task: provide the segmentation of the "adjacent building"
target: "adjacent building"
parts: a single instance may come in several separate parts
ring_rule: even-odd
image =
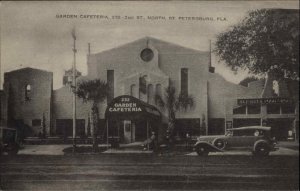
[[[171,86],[175,88],[177,96],[181,94],[193,96],[194,106],[190,109],[176,111],[175,134],[179,137],[184,137],[187,132],[194,135],[205,134],[223,134],[227,128],[233,128],[250,125],[267,125],[272,126],[272,135],[283,140],[296,135],[299,130],[299,120],[298,83],[287,79],[279,80],[272,75],[272,70],[268,74],[266,80],[259,80],[251,83],[246,87],[226,81],[220,74],[214,73],[214,69],[211,65],[210,52],[200,51],[149,37],[145,37],[130,43],[98,53],[87,55],[88,74],[84,77],[77,71],[76,75],[78,81],[100,78],[108,83],[109,93],[106,100],[99,105],[100,117],[100,127],[99,136],[117,136],[125,142],[141,141],[147,137],[150,131],[155,131],[161,138],[165,132],[168,114],[166,109],[160,107],[157,101],[156,96],[164,97],[166,87]],[[71,100],[72,94],[71,81],[72,71],[66,71],[63,77],[63,87],[54,91],[52,87],[52,73],[31,68],[26,68],[5,73],[4,89],[1,95],[2,99],[1,106],[1,118],[5,123],[17,125],[22,124],[27,126],[31,131],[31,136],[37,136],[41,131],[46,132],[47,136],[67,136],[72,134],[72,104]],[[77,119],[76,123],[78,136],[89,136],[90,132],[91,105],[77,98]]]

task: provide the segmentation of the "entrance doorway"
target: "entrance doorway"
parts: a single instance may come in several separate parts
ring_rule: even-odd
[[[130,120],[124,120],[123,123],[124,143],[131,143],[135,142],[135,123],[131,123],[133,122]]]
[[[105,111],[106,127],[107,142],[109,142],[109,139],[113,139],[119,143],[127,143],[125,144],[136,142],[145,141],[151,137],[152,132],[154,132],[156,138],[158,134],[158,130],[161,124],[161,114],[159,110],[154,106],[144,102],[134,97],[125,95],[114,98],[111,102],[110,102]]]

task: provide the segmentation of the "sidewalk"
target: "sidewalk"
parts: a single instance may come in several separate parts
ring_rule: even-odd
[[[73,146],[69,144],[58,144],[56,145],[23,145],[24,148],[19,150],[18,155],[62,155],[66,154],[62,151]],[[153,151],[144,151],[139,142],[134,144],[125,145],[121,144],[119,149],[114,149],[110,148],[106,151],[107,145],[105,144],[99,144],[99,147],[104,148],[105,152],[96,153],[99,154],[111,154],[116,153],[116,154],[120,153],[149,154],[153,153]],[[272,155],[299,155],[299,142],[293,142],[286,141],[282,142],[278,142],[279,151],[272,152],[271,156]],[[192,148],[188,149],[185,145],[176,145],[170,152],[169,154],[182,155],[192,155],[196,154],[192,151]],[[228,152],[213,154],[216,155],[223,155],[225,154],[234,155],[238,154],[243,155],[247,155],[250,153],[242,152],[232,152],[228,151]],[[83,146],[87,146],[85,147],[92,146],[87,144],[83,145],[78,145],[78,147]],[[89,154],[88,152],[83,154]]]
[[[46,144],[40,145],[33,145],[29,144],[31,145],[23,145],[23,148],[19,150],[18,155],[63,155],[67,154],[62,150],[73,147],[69,144],[65,144],[45,145]],[[136,143],[134,144],[129,144],[125,146],[125,145],[121,144],[119,149],[117,149],[109,148],[108,150],[104,150],[108,147],[107,146],[106,144],[100,144],[97,146],[103,148],[104,152],[95,153],[97,154],[106,153],[104,154],[123,153],[137,153],[146,154],[153,153],[153,151],[148,151],[143,150],[143,147],[139,144],[141,143]],[[79,144],[78,143],[77,147],[91,147],[91,145],[83,144],[85,145]],[[77,153],[80,154],[95,154],[93,153]]]
[[[279,147],[280,147],[291,149],[300,151],[299,150],[299,142],[297,141],[279,141],[277,145]]]

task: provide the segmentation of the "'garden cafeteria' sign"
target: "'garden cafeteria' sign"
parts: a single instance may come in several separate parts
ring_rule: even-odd
[[[140,112],[142,111],[141,107],[138,106],[137,103],[133,102],[131,102],[130,98],[124,97],[122,98],[121,98],[119,102],[114,103],[112,107],[111,105],[108,109],[109,112]]]

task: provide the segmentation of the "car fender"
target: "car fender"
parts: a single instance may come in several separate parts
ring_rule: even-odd
[[[194,145],[194,149],[195,148],[201,145],[205,146],[208,150],[208,151],[213,152],[222,152],[224,151],[207,142],[203,141],[200,141],[198,142]]]
[[[226,148],[227,142],[224,138],[216,138],[212,141],[212,145],[219,149],[224,150]],[[217,140],[221,140],[225,143],[224,144],[223,148],[219,148],[215,146],[215,143]]]
[[[256,141],[253,147],[253,150],[254,152],[257,145],[262,143],[268,145],[269,149],[270,147],[267,141],[263,140],[260,140]]]

